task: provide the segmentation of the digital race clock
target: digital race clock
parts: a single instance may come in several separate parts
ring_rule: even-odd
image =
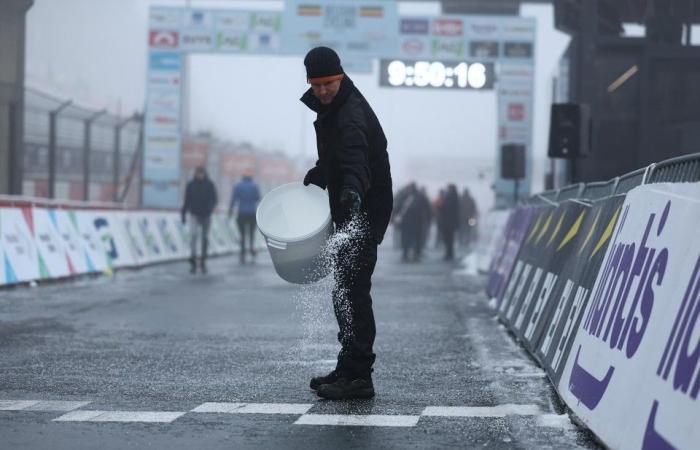
[[[393,87],[436,88],[484,90],[492,89],[494,82],[494,63],[456,61],[424,61],[402,60],[380,60],[380,86]]]

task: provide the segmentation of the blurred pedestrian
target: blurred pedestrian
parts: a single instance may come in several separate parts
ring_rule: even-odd
[[[187,183],[181,214],[182,224],[186,223],[188,212],[190,216],[189,226],[191,235],[191,252],[189,261],[191,273],[196,273],[197,267],[197,245],[201,238],[200,268],[203,273],[207,272],[206,264],[208,245],[208,237],[211,224],[211,216],[214,211],[218,201],[216,189],[212,181],[208,178],[207,173],[204,167],[197,167],[193,179]]]
[[[404,193],[397,202],[393,219],[397,226],[401,236],[402,262],[409,262],[417,259],[419,253],[420,217],[419,193],[417,189],[416,184],[413,182],[406,186]]]
[[[444,198],[440,207],[439,220],[439,226],[445,248],[445,252],[444,259],[449,261],[454,259],[454,245],[455,235],[459,227],[460,220],[459,203],[459,198],[455,184],[449,184],[445,192]]]
[[[418,230],[417,261],[422,258],[424,248],[427,241],[432,220],[432,208],[425,187],[422,187],[417,194],[419,230]]]
[[[257,206],[261,198],[258,185],[253,180],[253,175],[252,170],[246,170],[243,177],[235,186],[232,193],[228,213],[229,220],[232,217],[235,207],[238,206],[237,217],[236,219],[240,237],[240,262],[245,264],[246,256],[246,240],[249,244],[249,251],[253,260],[256,256],[255,243],[256,216]]]
[[[335,287],[333,293],[333,304],[340,331],[338,335],[341,347],[335,370],[325,376],[313,378],[310,385],[321,397],[332,399],[371,398],[375,393],[371,376],[375,359],[373,348],[376,332],[370,292],[373,274],[377,259],[377,246],[381,243],[391,217],[393,200],[392,184],[386,138],[379,122],[371,107],[343,70],[339,57],[331,48],[317,47],[307,53],[304,62],[310,87],[300,100],[318,115],[314,125],[316,131],[319,159],[303,180],[305,185],[312,183],[328,190],[331,214],[337,229],[349,231],[351,237],[347,244],[341,245],[335,256]]]
[[[433,217],[437,218],[436,219],[436,234],[435,239],[434,248],[438,249],[443,242],[443,238],[440,223],[440,218],[442,206],[444,202],[445,194],[445,189],[440,189],[437,196],[434,200],[432,204]]]
[[[460,198],[460,211],[461,215],[460,224],[460,244],[465,247],[469,248],[476,238],[477,222],[478,212],[475,200],[471,195],[469,189],[465,187]]]

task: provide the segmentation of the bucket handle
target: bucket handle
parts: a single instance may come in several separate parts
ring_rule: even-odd
[[[277,241],[269,238],[267,238],[267,242],[268,246],[281,250],[286,250],[287,246],[286,242]]]

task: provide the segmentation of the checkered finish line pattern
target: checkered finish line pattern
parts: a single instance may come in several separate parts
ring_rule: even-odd
[[[53,419],[52,422],[113,422],[170,423],[188,414],[255,414],[293,416],[295,425],[338,426],[416,427],[422,417],[439,418],[501,418],[509,416],[536,416],[539,424],[568,422],[568,417],[564,415],[548,414],[542,411],[539,406],[531,404],[506,404],[491,406],[426,406],[419,415],[383,414],[320,414],[308,412],[316,405],[312,403],[253,403],[231,402],[210,402],[204,403],[188,411],[135,411],[113,410],[88,410],[91,401],[0,400],[0,411],[27,412],[59,412],[64,413]]]

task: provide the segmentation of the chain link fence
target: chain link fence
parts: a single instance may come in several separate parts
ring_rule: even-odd
[[[21,194],[26,196],[50,198],[60,200],[80,200],[123,203],[128,206],[138,206],[140,202],[142,135],[143,122],[140,114],[120,118],[103,110],[91,109],[78,105],[67,99],[59,98],[31,88],[23,88],[24,106],[21,111],[16,104],[0,100],[0,119],[9,125],[23,116],[24,122],[22,136],[18,137],[11,132],[0,134],[9,138],[10,155],[21,156]],[[3,90],[13,87],[0,85]]]

